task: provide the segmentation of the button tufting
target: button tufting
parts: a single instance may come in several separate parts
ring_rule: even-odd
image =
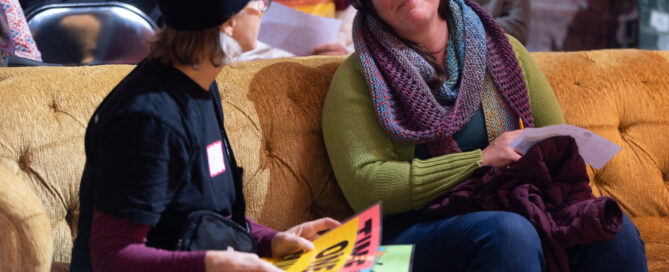
[[[20,156],[17,162],[19,169],[20,169],[25,172],[26,171],[28,171],[30,167],[29,166],[31,162],[30,163],[30,158],[28,152],[26,152]]]
[[[51,102],[49,106],[53,111],[54,112],[59,112],[61,111],[58,105],[55,101],[52,101],[52,104]]]

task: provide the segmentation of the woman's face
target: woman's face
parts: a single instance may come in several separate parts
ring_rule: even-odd
[[[398,34],[409,33],[422,29],[420,28],[438,18],[438,9],[440,0],[371,0],[374,7],[381,19],[393,28]]]
[[[257,38],[260,26],[262,14],[261,10],[263,7],[263,1],[250,1],[243,10],[238,13],[233,17],[235,20],[235,24],[233,28],[232,37],[234,39],[238,42],[244,52],[254,49],[257,44]]]

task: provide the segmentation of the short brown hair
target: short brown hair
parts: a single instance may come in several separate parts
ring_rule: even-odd
[[[216,67],[223,65],[223,61],[225,54],[221,48],[220,43],[220,27],[217,26],[202,30],[193,31],[177,30],[166,26],[158,32],[155,38],[149,42],[150,50],[148,58],[156,59],[164,63],[174,65],[182,65],[197,66],[204,60],[208,60]]]

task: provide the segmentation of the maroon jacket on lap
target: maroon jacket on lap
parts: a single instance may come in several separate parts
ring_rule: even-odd
[[[426,207],[424,212],[428,217],[441,218],[477,211],[510,211],[524,216],[534,225],[541,240],[548,271],[569,271],[569,264],[565,249],[578,245],[613,239],[622,226],[622,212],[614,199],[606,196],[595,198],[590,188],[584,161],[578,153],[578,148],[573,138],[566,135],[547,139],[535,145],[517,162],[506,168],[482,167],[476,170],[472,177],[460,184]]]

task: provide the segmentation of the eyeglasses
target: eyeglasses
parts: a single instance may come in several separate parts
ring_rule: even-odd
[[[262,5],[261,7],[259,3],[257,9],[262,12],[266,12],[269,8],[272,1],[273,0],[251,0],[251,2],[258,2],[262,3]]]

